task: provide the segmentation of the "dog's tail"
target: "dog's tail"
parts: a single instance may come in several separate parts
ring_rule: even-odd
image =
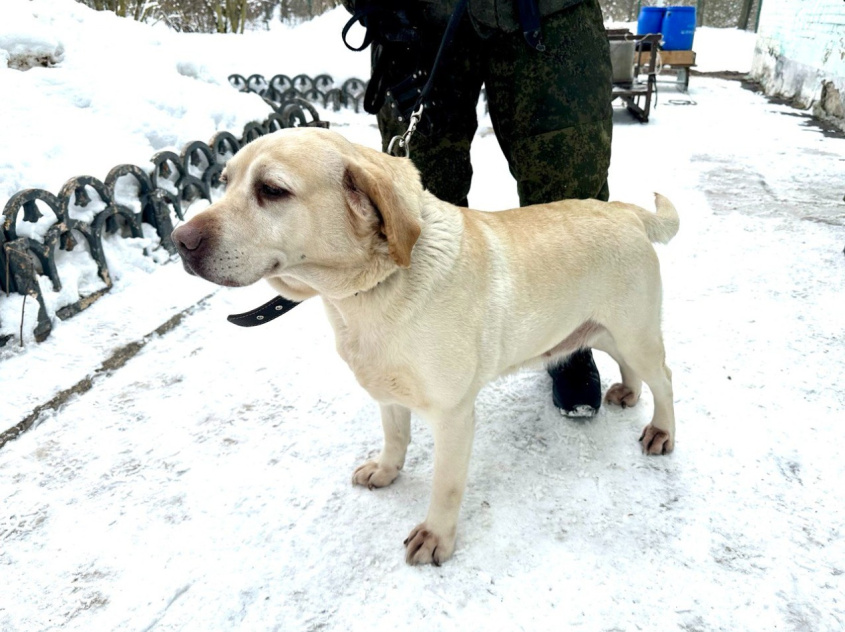
[[[655,198],[656,214],[637,207],[636,211],[644,225],[649,240],[653,242],[668,243],[677,233],[679,229],[679,216],[674,206],[669,199],[659,193],[655,193]]]

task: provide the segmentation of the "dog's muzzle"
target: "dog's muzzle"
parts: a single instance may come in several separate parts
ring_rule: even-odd
[[[192,275],[206,277],[200,271],[209,249],[209,237],[203,233],[202,229],[191,222],[188,222],[176,228],[171,234],[171,238],[179,253],[185,270]]]

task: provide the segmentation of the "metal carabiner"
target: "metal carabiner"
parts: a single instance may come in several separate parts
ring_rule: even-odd
[[[412,136],[415,132],[424,111],[424,104],[421,103],[417,109],[411,115],[408,130],[401,136],[394,136],[389,143],[387,153],[392,156],[410,158],[410,141]]]
[[[404,136],[397,135],[392,138],[388,146],[387,151],[388,154],[395,157],[405,158],[409,157],[409,149],[406,144]]]

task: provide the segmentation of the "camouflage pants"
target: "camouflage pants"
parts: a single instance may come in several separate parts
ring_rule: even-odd
[[[528,47],[521,33],[479,33],[466,17],[437,71],[437,82],[431,94],[431,117],[413,138],[411,157],[421,172],[424,186],[439,198],[466,207],[472,175],[470,144],[477,127],[476,106],[483,83],[486,87],[489,109],[496,136],[517,184],[521,206],[570,198],[608,199],[607,173],[610,161],[612,126],[612,75],[608,45],[598,0],[588,0],[543,19],[542,35],[546,50],[542,53]],[[418,70],[430,70],[443,31],[435,27],[422,55],[397,55],[389,61],[396,76],[407,76]],[[399,121],[389,101],[377,115],[385,151],[392,136],[404,133],[408,123]]]

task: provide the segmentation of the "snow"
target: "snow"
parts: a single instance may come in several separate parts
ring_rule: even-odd
[[[46,20],[39,20],[37,15],[31,11],[23,3],[17,2],[4,7],[4,27],[0,35],[0,47],[6,62],[3,67],[7,66],[21,70],[26,70],[36,65],[51,66],[63,61],[64,49],[56,31]]]
[[[272,297],[267,286],[223,290],[185,274],[177,263],[162,263],[153,235],[106,244],[115,288],[86,311],[55,326],[47,342],[0,347],[0,430],[12,426],[58,393],[90,378],[91,389],[40,415],[37,426],[0,450],[0,630],[350,630],[369,629],[486,630],[842,630],[845,617],[842,393],[845,216],[841,187],[845,142],[821,135],[798,113],[725,80],[693,76],[688,96],[663,86],[649,124],[641,125],[619,108],[615,116],[611,195],[648,206],[655,189],[671,197],[681,215],[681,232],[659,251],[664,277],[664,327],[669,364],[674,372],[678,434],[675,453],[658,459],[641,456],[636,438],[652,412],[650,394],[634,409],[603,408],[591,422],[563,420],[553,408],[546,374],[522,371],[485,387],[477,403],[478,426],[454,558],[440,568],[405,566],[401,541],[426,512],[433,464],[431,435],[417,418],[405,470],[391,487],[373,492],[350,486],[351,471],[380,448],[379,412],[338,357],[319,301],[310,301],[266,327],[239,329],[224,320]],[[57,189],[73,174],[103,175],[121,161],[144,165],[154,152],[267,116],[259,98],[235,92],[225,81],[230,71],[366,77],[367,56],[337,46],[345,12],[338,10],[298,27],[234,36],[177,34],[89,10],[69,0],[4,0],[0,9],[0,50],[48,40],[65,51],[57,65],[23,71],[1,67],[0,204],[22,187]],[[473,150],[476,175],[469,202],[490,211],[513,206],[517,196],[487,119],[482,120]],[[695,37],[700,68],[743,72],[750,66],[748,34],[710,28]],[[378,146],[374,121],[363,114],[325,112],[320,115],[351,140]],[[0,320],[16,332],[23,300],[0,295]],[[98,370],[113,352],[139,342],[139,352],[118,370]],[[611,360],[597,353],[605,388],[619,375]],[[150,333],[182,311],[183,321],[165,334]],[[31,330],[35,309],[29,300],[24,314]]]
[[[697,52],[695,69],[700,72],[718,72],[728,70],[744,73],[750,73],[756,38],[754,33],[738,29],[728,29],[705,27],[700,27],[695,30],[693,49]]]

